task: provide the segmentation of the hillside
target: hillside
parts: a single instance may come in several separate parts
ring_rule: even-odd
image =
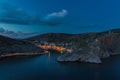
[[[87,62],[94,63],[100,63],[102,62],[102,58],[107,58],[111,56],[112,55],[120,54],[120,45],[119,47],[120,41],[119,43],[120,39],[120,29],[116,29],[112,30],[98,33],[93,33],[77,34],[70,34],[54,33],[44,34],[39,36],[31,37],[33,38],[25,39],[31,42],[38,41],[38,42],[43,41],[45,41],[49,43],[61,44],[72,43],[71,47],[70,47],[72,51],[71,53],[66,53],[57,58],[57,60],[61,62],[66,61],[68,62],[71,61]],[[67,46],[66,48],[68,48]]]
[[[37,53],[38,52],[39,53],[43,51],[43,50],[33,44],[30,43],[25,41],[12,39],[8,37],[2,36],[0,36],[0,56],[2,54],[15,53]]]

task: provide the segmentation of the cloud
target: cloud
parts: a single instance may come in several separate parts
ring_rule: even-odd
[[[22,39],[30,37],[37,35],[39,34],[37,33],[24,33],[19,31],[17,32],[12,31],[5,29],[1,27],[0,30],[0,35],[6,36],[17,39]]]
[[[47,15],[47,18],[51,18],[55,17],[59,18],[63,18],[68,14],[67,10],[64,9],[60,12],[55,12]]]
[[[64,9],[62,11],[58,12],[54,12],[50,14],[49,14],[43,18],[42,22],[44,22],[42,23],[50,26],[52,26],[56,25],[54,26],[64,24],[66,21],[66,16],[68,15],[68,11]]]
[[[1,3],[0,8],[1,8],[0,11],[1,9],[0,16],[0,22],[6,23],[17,24],[29,24],[30,16],[28,13],[20,8],[8,3]]]
[[[69,12],[65,9],[62,10],[58,12],[54,12],[46,15],[46,16],[35,15],[31,14],[33,15],[27,13],[27,12],[20,8],[8,3],[4,3],[0,4],[1,9],[2,7],[2,12],[0,12],[0,22],[5,23],[12,24],[25,25],[29,25],[33,24],[31,25],[37,25],[35,24],[40,25],[55,26],[66,24],[66,20],[68,13]]]

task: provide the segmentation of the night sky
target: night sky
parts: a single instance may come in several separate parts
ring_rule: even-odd
[[[119,28],[120,26],[120,4],[119,6],[120,1],[118,0],[2,0],[4,1],[0,0],[1,4],[7,3],[8,4],[16,6],[16,9],[19,10],[23,11],[31,15],[39,15],[41,19],[41,23],[43,23],[38,25],[33,24],[31,25],[17,24],[5,22],[1,22],[0,25],[0,27],[2,27],[5,29],[14,31],[29,32],[46,33],[50,32],[69,33],[81,33],[86,32],[101,31],[108,30],[106,29]],[[0,13],[2,13],[3,7],[0,6]]]

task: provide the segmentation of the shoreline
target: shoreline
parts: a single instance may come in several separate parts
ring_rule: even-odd
[[[0,55],[0,59],[1,58],[13,57],[20,56],[34,56],[46,54],[49,54],[49,52],[42,52],[40,53],[12,53]]]

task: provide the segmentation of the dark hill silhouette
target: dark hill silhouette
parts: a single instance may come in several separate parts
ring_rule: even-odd
[[[35,45],[28,42],[27,41],[19,40],[12,39],[8,37],[2,36],[0,36],[0,53],[2,54],[15,53],[39,53],[43,52],[43,50]]]

